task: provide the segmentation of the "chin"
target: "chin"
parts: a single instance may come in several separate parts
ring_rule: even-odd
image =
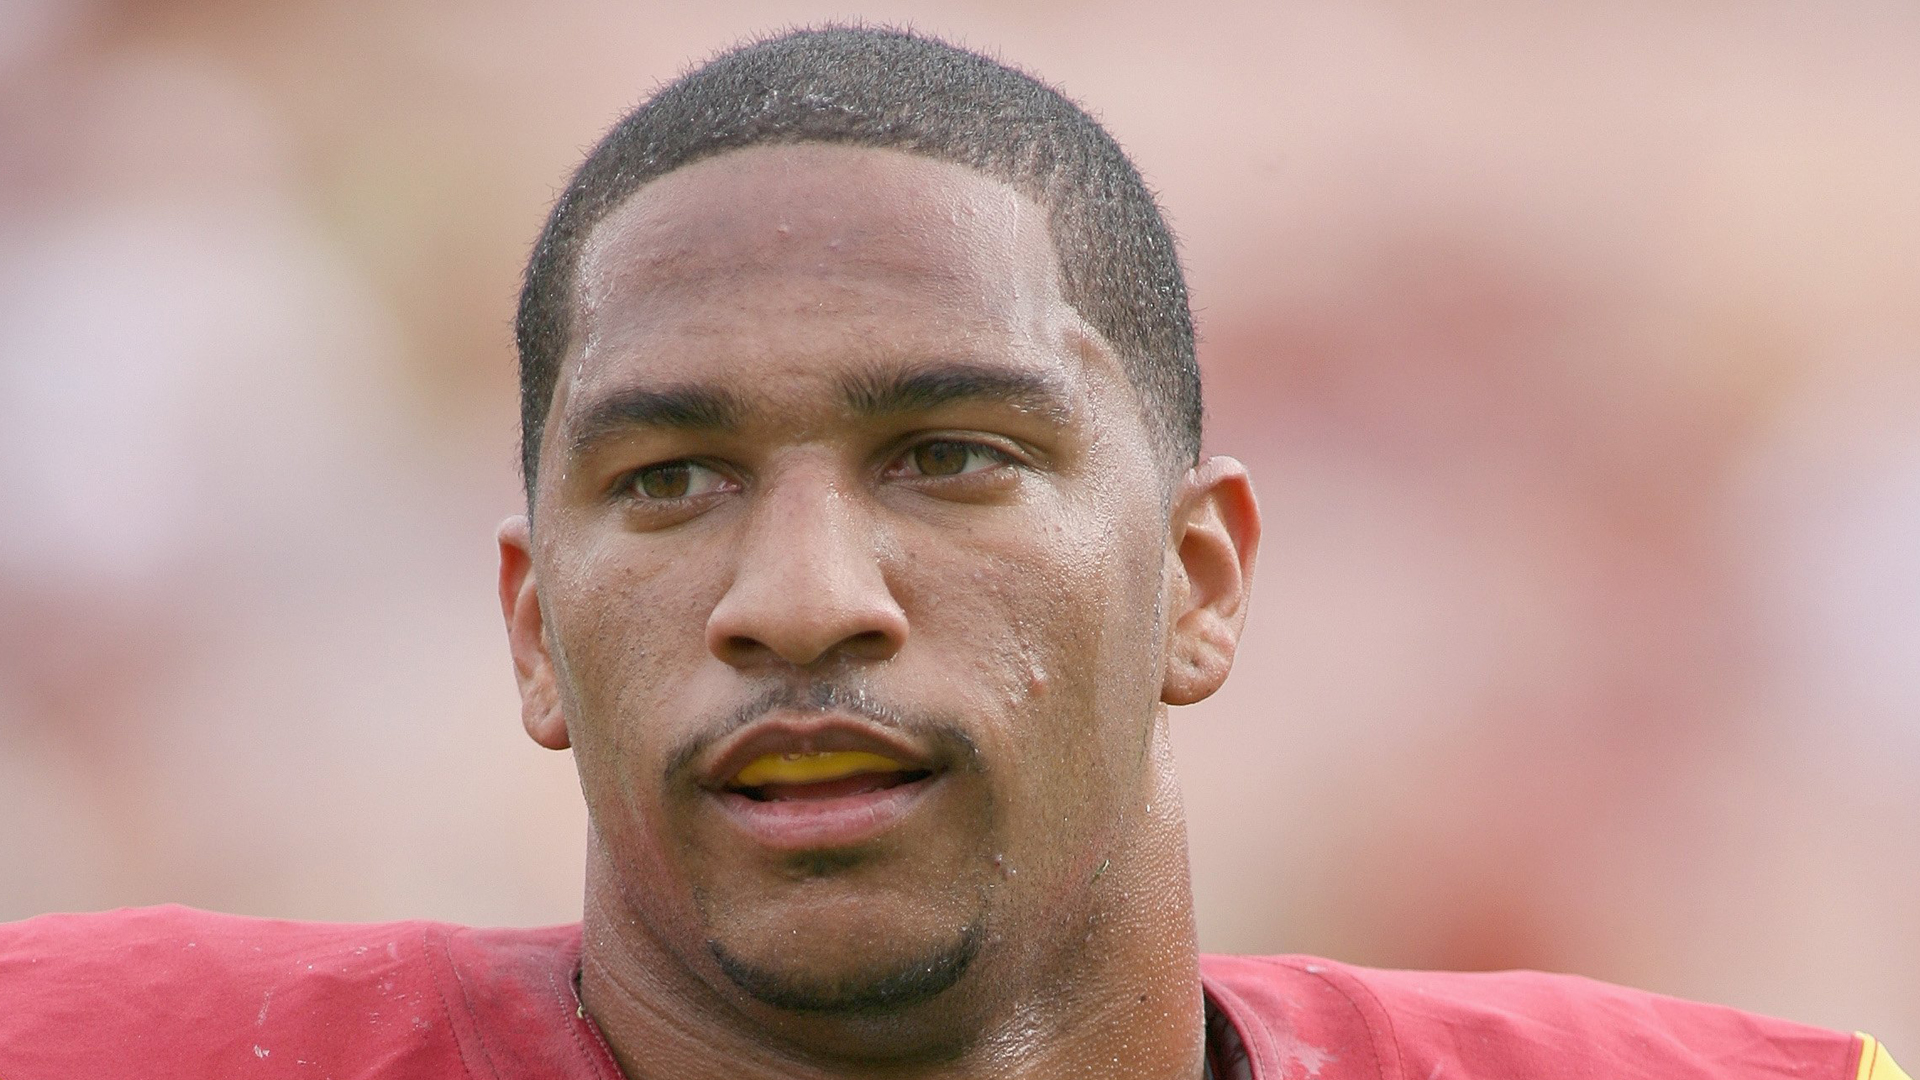
[[[943,940],[926,943],[920,950],[903,955],[894,949],[884,956],[862,956],[859,950],[829,948],[826,955],[800,956],[782,949],[758,950],[751,956],[735,951],[719,939],[708,940],[707,948],[730,982],[757,1002],[788,1012],[851,1017],[893,1015],[937,999],[960,981],[974,961],[984,935],[978,920]]]
[[[782,1012],[816,1017],[901,1014],[947,993],[966,976],[989,939],[994,890],[948,860],[930,867],[925,859],[856,849],[726,867],[693,891],[695,912],[703,931],[699,940],[728,984],[754,1001]]]

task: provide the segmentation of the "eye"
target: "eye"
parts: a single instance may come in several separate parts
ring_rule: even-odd
[[[629,485],[633,492],[648,500],[672,500],[707,494],[723,490],[731,484],[729,478],[711,467],[687,460],[677,460],[646,466],[633,474]]]
[[[911,476],[934,477],[953,477],[997,467],[1010,463],[1008,455],[981,443],[953,440],[936,440],[918,444],[907,451],[891,471]]]

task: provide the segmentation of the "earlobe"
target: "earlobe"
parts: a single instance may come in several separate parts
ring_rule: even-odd
[[[1176,498],[1171,517],[1170,581],[1170,620],[1161,697],[1166,704],[1185,705],[1205,699],[1222,685],[1231,667],[1244,622],[1261,527],[1258,508],[1245,467],[1231,458],[1214,456],[1190,471]]]
[[[548,749],[563,750],[571,745],[558,692],[556,674],[544,633],[544,617],[539,600],[538,584],[531,553],[530,521],[522,515],[505,520],[496,533],[500,552],[499,595],[522,705],[522,723],[533,740]]]

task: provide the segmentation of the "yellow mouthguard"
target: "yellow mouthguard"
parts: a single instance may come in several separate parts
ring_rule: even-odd
[[[733,782],[739,787],[756,787],[768,784],[804,784],[835,780],[863,773],[900,771],[903,767],[899,762],[882,755],[860,751],[825,751],[815,752],[762,755],[751,762],[737,774]]]

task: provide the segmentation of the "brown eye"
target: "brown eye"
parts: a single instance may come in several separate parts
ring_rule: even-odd
[[[974,448],[964,443],[945,441],[924,443],[911,451],[912,462],[918,472],[928,476],[952,476],[965,472]]]
[[[649,498],[668,499],[684,497],[691,488],[691,464],[687,462],[671,462],[646,468],[638,474],[637,485],[641,492]]]
[[[728,473],[694,459],[676,459],[645,466],[628,474],[621,487],[621,497],[638,504],[658,504],[657,508],[683,508],[694,504],[681,502],[739,490],[739,483]]]
[[[677,500],[693,494],[701,494],[717,485],[712,482],[701,484],[700,480],[718,480],[711,470],[690,461],[663,461],[657,465],[649,465],[640,471],[633,483],[648,500]],[[702,490],[694,490],[697,485]]]

